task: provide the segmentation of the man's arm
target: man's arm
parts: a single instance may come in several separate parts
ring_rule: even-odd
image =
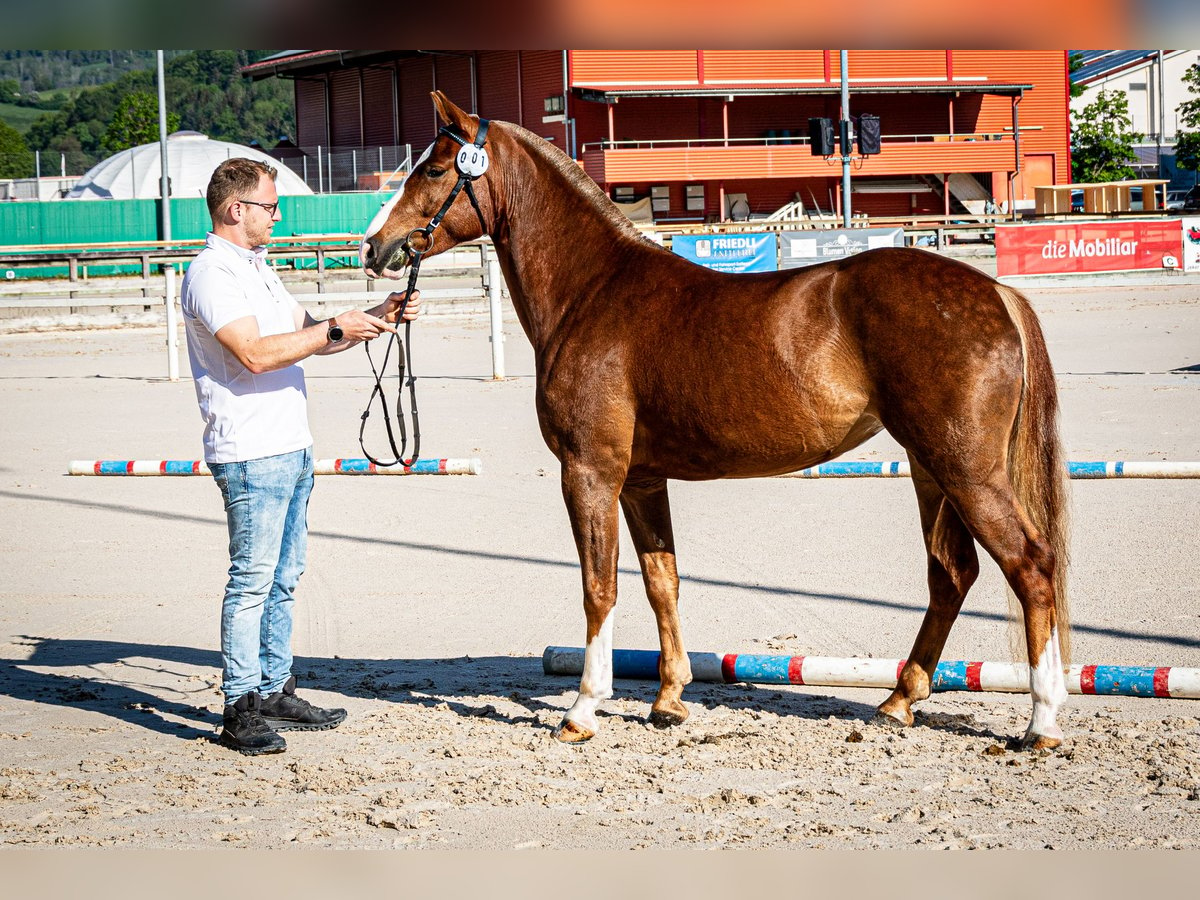
[[[257,319],[253,316],[239,318],[221,327],[215,334],[216,339],[233,354],[251,373],[260,374],[285,368],[308,357],[321,352],[336,352],[334,348],[342,349],[355,343],[373,339],[383,332],[395,332],[395,327],[382,319],[362,311],[352,310],[337,317],[344,334],[344,340],[334,345],[328,341],[328,323],[314,321],[301,307],[297,306],[298,329],[294,332],[264,336],[260,335]]]

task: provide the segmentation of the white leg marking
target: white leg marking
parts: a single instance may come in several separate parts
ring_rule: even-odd
[[[595,712],[600,702],[612,696],[612,636],[613,616],[611,611],[594,640],[589,642],[585,650],[584,667],[578,698],[563,718],[596,733],[599,729]]]
[[[1068,698],[1059,646],[1057,628],[1053,628],[1036,667],[1030,670],[1030,685],[1033,709],[1027,737],[1044,736],[1062,740],[1063,733],[1056,723],[1057,710]]]
[[[368,225],[359,249],[360,266],[365,268],[365,255],[366,241],[381,229],[387,221],[394,207],[403,196],[408,179],[411,175],[430,155],[434,145],[431,144],[413,166],[402,182],[400,187],[396,192],[384,205]]]

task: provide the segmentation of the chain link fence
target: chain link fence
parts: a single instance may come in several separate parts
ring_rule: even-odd
[[[388,190],[397,188],[412,166],[411,144],[349,147],[325,146],[300,147],[284,149],[278,148],[270,152],[282,163],[302,178],[315,193]]]

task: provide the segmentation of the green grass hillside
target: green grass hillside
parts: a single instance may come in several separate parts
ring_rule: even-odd
[[[43,110],[6,103],[0,103],[0,120],[2,120],[24,135],[28,130],[33,121],[45,111]]]
[[[12,103],[0,102],[0,118],[23,135],[27,133],[32,122],[42,114],[51,114],[73,98],[87,92],[96,90],[100,85],[91,85],[80,87],[44,91],[39,94],[45,105],[53,105],[50,109],[19,105]]]

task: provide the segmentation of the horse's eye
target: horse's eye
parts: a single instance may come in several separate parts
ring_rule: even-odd
[[[445,174],[446,170],[438,167],[429,166],[426,170],[427,176],[431,178],[440,178]]]

